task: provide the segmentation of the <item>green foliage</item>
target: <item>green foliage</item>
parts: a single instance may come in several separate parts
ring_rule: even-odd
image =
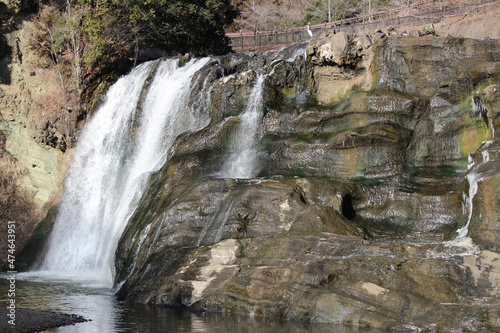
[[[55,19],[57,20],[52,25],[53,28],[50,33],[51,43],[51,52],[54,54],[60,54],[64,52],[70,48],[70,36],[68,27],[69,23],[66,17],[62,16]]]
[[[156,0],[51,0],[49,5],[42,5],[39,14],[39,32],[33,39],[37,47],[50,55],[61,71],[65,71],[60,61],[72,58],[71,64],[67,64],[71,69],[77,82],[94,79],[103,73],[126,70],[134,63],[130,59],[136,59],[141,49],[161,49],[165,54],[190,53],[195,55],[220,54],[229,52],[228,40],[225,35],[225,29],[232,21],[236,13],[229,0],[186,0],[180,1]]]
[[[116,6],[111,0],[99,0],[95,1],[83,0],[77,0],[81,5],[86,6],[81,26],[82,31],[91,47],[84,48],[82,62],[87,71],[108,61],[118,54],[124,51],[119,49],[120,45],[116,41],[121,37],[116,32],[116,26],[118,22],[115,12]],[[131,47],[122,46],[129,51]]]
[[[182,53],[190,52],[198,55],[203,54],[220,54],[229,52],[228,43],[225,34],[225,30],[232,22],[237,13],[227,0],[181,0],[174,1],[164,0],[149,0],[145,1],[133,0],[116,0],[117,6],[123,9],[132,27],[136,32],[140,42],[143,46],[159,48]]]

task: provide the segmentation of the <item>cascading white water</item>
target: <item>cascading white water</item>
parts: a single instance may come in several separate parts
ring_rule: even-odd
[[[149,174],[159,169],[166,161],[168,151],[179,134],[201,128],[209,122],[208,115],[202,118],[188,103],[194,74],[210,60],[206,58],[191,61],[182,67],[173,59],[143,64],[115,83],[108,92],[104,104],[97,111],[80,136],[73,163],[65,183],[64,195],[39,271],[50,271],[49,275],[92,280],[107,285],[112,285],[114,269],[114,253],[122,232],[145,190],[145,183]],[[148,87],[144,103],[140,102],[145,82],[156,67],[154,78]]]
[[[478,186],[478,182],[480,178],[477,172],[473,169],[474,163],[469,156],[469,166],[468,168],[469,172],[466,177],[469,185],[469,190],[467,194],[465,193],[463,194],[464,204],[463,211],[468,214],[468,218],[467,222],[465,226],[457,230],[458,236],[457,234],[456,239],[461,239],[466,237],[468,233],[468,229],[472,218],[473,208],[473,199],[477,192]]]
[[[266,76],[272,76],[276,65],[283,61],[290,62],[294,62],[298,57],[302,57],[304,62],[306,58],[306,43],[293,49],[287,48],[282,48],[275,53],[274,57],[269,66],[270,71],[269,74],[258,73],[257,79],[252,89],[245,109],[240,117],[240,122],[236,136],[234,139],[235,147],[221,169],[220,176],[226,178],[235,178],[246,179],[255,177],[259,174],[258,145],[262,135],[261,123],[262,123],[264,103],[264,84]],[[307,99],[308,93],[303,80],[298,79],[296,99],[300,103],[304,103]]]
[[[458,236],[457,234],[456,239],[461,239],[467,237],[470,224],[472,219],[473,211],[473,200],[478,190],[478,184],[488,172],[481,172],[481,167],[490,162],[490,158],[488,150],[489,146],[495,142],[493,141],[487,141],[482,143],[482,146],[480,147],[482,159],[479,163],[476,164],[471,156],[469,156],[469,162],[468,173],[466,177],[469,185],[468,193],[464,193],[463,199],[464,205],[464,213],[468,213],[468,218],[467,222],[465,226],[457,230]],[[492,168],[485,168],[486,171],[490,171]]]
[[[263,106],[263,92],[265,75],[260,74],[257,79],[251,91],[247,105],[240,118],[240,122],[237,134],[235,140],[235,149],[225,163],[222,169],[222,177],[227,178],[251,178],[257,176],[258,171],[257,146],[260,137]]]

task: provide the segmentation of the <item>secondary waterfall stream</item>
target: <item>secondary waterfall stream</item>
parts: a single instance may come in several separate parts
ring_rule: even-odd
[[[189,105],[190,89],[194,74],[208,62],[209,58],[193,60],[181,67],[178,60],[174,59],[146,63],[138,67],[111,87],[103,104],[97,111],[82,133],[70,172],[65,182],[65,191],[43,261],[39,270],[53,272],[57,275],[68,275],[73,278],[96,280],[107,285],[113,283],[114,254],[120,235],[145,190],[145,183],[150,173],[156,171],[164,164],[169,149],[178,135],[204,126],[208,120],[197,114],[193,107]],[[143,103],[141,97],[146,87],[147,91]],[[148,79],[154,72],[154,77],[149,84]]]
[[[473,218],[473,203],[475,195],[477,194],[479,183],[483,178],[489,176],[498,170],[499,165],[497,161],[491,158],[489,149],[494,149],[494,140],[493,140],[483,142],[480,148],[475,152],[476,158],[471,154],[469,157],[469,163],[468,172],[465,178],[466,178],[468,185],[468,190],[463,195],[463,210],[467,217],[467,222],[465,226],[457,230],[457,239],[461,239],[467,237],[468,235],[470,225]]]
[[[257,77],[251,91],[245,108],[243,112],[240,116],[240,122],[237,133],[234,139],[234,148],[222,167],[221,176],[225,178],[232,178],[249,179],[257,176],[259,172],[258,149],[258,143],[261,138],[261,126],[264,108],[264,89],[266,77],[273,74],[275,65],[282,61],[293,62],[298,58],[303,56],[302,62],[304,64],[306,44],[301,44],[290,55],[286,48],[277,52],[273,60],[267,68],[271,73],[265,74],[260,71],[257,72]],[[304,103],[307,98],[307,90],[305,86],[304,80],[298,80],[296,96],[297,102]]]
[[[258,171],[257,150],[257,144],[260,138],[259,136],[261,120],[263,115],[262,111],[263,107],[263,91],[265,75],[259,74],[259,75],[251,91],[247,105],[243,113],[240,118],[240,125],[235,140],[236,149],[232,153],[225,163],[222,170],[222,176],[228,178],[251,178],[257,176]]]

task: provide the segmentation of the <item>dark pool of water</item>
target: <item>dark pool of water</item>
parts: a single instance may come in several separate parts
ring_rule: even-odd
[[[213,333],[231,332],[252,333],[310,332],[315,333],[382,333],[387,331],[353,327],[345,327],[334,325],[312,324],[297,322],[286,322],[274,319],[236,315],[229,315],[217,313],[194,312],[157,306],[133,305],[117,301],[109,289],[93,285],[87,285],[80,283],[34,279],[19,274],[16,280],[16,306],[26,308],[56,311],[71,314],[77,314],[92,320],[88,322],[49,330],[44,332],[72,333],[76,332],[89,333],[142,332],[163,332],[182,333],[186,332]],[[6,275],[0,275],[0,301],[4,307],[10,299],[7,294],[8,284]]]

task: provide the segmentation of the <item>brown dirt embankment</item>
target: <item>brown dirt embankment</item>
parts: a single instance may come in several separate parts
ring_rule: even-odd
[[[444,36],[449,35],[456,37],[460,37],[478,39],[500,39],[500,32],[498,20],[500,16],[500,1],[498,2],[478,7],[459,15],[456,15],[445,18],[438,23],[434,24],[436,34]],[[412,28],[420,29],[423,27],[421,26],[414,27]]]

